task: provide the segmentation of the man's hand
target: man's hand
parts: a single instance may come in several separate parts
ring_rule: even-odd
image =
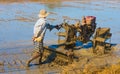
[[[58,31],[61,27],[61,25],[56,25],[55,27]]]
[[[41,42],[43,38],[41,37],[37,37],[36,39],[36,36],[33,40],[36,42]]]
[[[34,42],[36,38],[38,38],[33,36],[32,39]]]

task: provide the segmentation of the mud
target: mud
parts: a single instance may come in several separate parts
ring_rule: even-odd
[[[50,74],[48,73],[57,74],[67,74],[65,73],[70,74],[90,74],[95,73],[95,74],[99,73],[103,71],[107,68],[109,69],[109,67],[116,65],[120,63],[120,54],[115,53],[119,51],[120,51],[120,49],[115,49],[118,48],[120,45],[115,45],[117,46],[112,47],[112,51],[109,53],[103,55],[99,55],[93,54],[92,50],[91,48],[87,49],[83,48],[85,49],[79,49],[74,51],[75,55],[76,56],[80,59],[74,61],[72,64],[68,64],[67,66],[60,66],[60,65],[53,62],[54,61],[48,62],[46,61],[50,61],[50,58],[51,57],[47,57],[51,54],[47,52],[45,52],[44,58],[41,60],[43,60],[43,64],[41,65],[37,65],[36,61],[34,61],[32,62],[30,67],[26,67],[26,63],[27,59],[29,59],[31,57],[31,53],[33,52],[31,48],[31,50],[25,49],[20,53],[15,54],[9,53],[10,54],[5,53],[1,55],[0,56],[0,73],[20,73],[27,74],[31,73],[32,74],[32,73],[41,74]],[[47,60],[48,58],[49,60]]]

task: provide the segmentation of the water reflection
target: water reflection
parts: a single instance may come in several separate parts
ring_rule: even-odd
[[[112,43],[120,43],[119,34],[120,36],[119,23],[120,23],[118,14],[120,11],[120,4],[116,2],[119,2],[117,1],[106,1],[88,0],[50,0],[0,0],[0,38],[0,43],[2,43],[0,46],[1,47],[6,42],[11,43],[11,41],[17,41],[26,40],[31,41],[31,38],[33,34],[33,26],[36,21],[38,18],[38,16],[39,10],[44,8],[45,9],[52,14],[48,17],[48,21],[52,24],[54,25],[59,24],[63,22],[63,19],[65,19],[69,20],[69,24],[70,23],[76,19],[80,19],[79,20],[83,17],[82,16],[92,15],[97,17],[97,27],[101,26],[102,27],[110,27],[113,34],[112,39]],[[47,33],[45,39],[45,40],[49,40],[48,43],[50,43],[54,41],[55,38],[57,40],[56,32],[58,32],[57,30],[53,30],[52,32],[47,31]]]

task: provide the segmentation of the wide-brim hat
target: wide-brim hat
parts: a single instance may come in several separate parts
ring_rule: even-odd
[[[50,14],[46,11],[47,10],[41,9],[38,16],[44,18],[42,17],[46,17]]]

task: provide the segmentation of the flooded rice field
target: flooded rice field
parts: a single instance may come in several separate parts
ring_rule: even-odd
[[[38,18],[38,14],[40,10],[41,9],[45,9],[49,12],[51,13],[48,18],[47,17],[49,23],[53,25],[57,25],[62,23],[65,18],[69,23],[75,24],[76,20],[81,20],[82,18],[82,16],[87,16],[89,15],[96,16],[97,20],[96,19],[97,27],[107,27],[111,28],[112,37],[111,38],[111,43],[116,44],[120,44],[120,5],[120,1],[118,0],[39,0],[19,0],[21,1],[15,0],[0,0],[0,58],[1,60],[3,55],[10,53],[15,54],[19,53],[28,52],[25,50],[24,52],[24,49],[28,49],[27,50],[31,49],[33,44],[32,41],[33,31],[33,27],[36,22]],[[54,28],[51,32],[48,30],[45,36],[44,43],[48,45],[57,43],[58,36],[55,34],[59,31],[55,29]],[[16,58],[18,57],[13,56]],[[22,58],[24,56],[23,54]],[[8,59],[10,57],[9,55]],[[55,74],[54,72],[53,74]]]
[[[75,22],[75,18],[76,19],[82,20],[82,16],[92,15],[97,17],[97,22],[96,20],[97,26],[98,27],[107,27],[111,28],[112,36],[111,42],[119,44],[120,42],[120,29],[119,31],[120,25],[119,27],[120,22],[119,19],[120,19],[119,15],[120,17],[119,11],[120,13],[120,1],[115,0],[117,1],[108,0],[104,1],[92,0],[80,0],[82,1],[76,0],[64,0],[66,1],[58,0],[45,0],[37,1],[39,0],[21,1],[12,0],[8,1],[7,0],[3,1],[0,1],[0,40],[0,48],[4,48],[10,46],[22,44],[31,43],[31,38],[33,34],[33,27],[38,18],[38,14],[40,9],[45,9],[52,14],[48,16],[48,22],[53,25],[56,25],[62,23],[64,19],[68,20],[70,24]],[[47,42],[51,43],[50,41],[52,40],[57,40],[58,38],[59,37],[55,34],[59,31],[55,30],[50,31],[52,32],[47,32],[45,37],[45,41],[47,40]]]

